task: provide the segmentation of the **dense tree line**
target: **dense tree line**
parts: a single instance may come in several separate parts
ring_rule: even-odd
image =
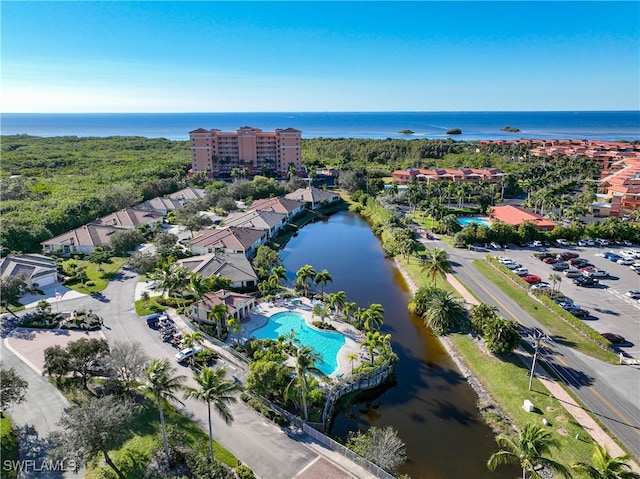
[[[1,236],[3,254],[13,251],[31,252],[40,250],[39,242],[92,221],[99,217],[147,199],[175,191],[181,187],[190,163],[188,142],[133,137],[89,138],[66,137],[44,138],[22,135],[2,136],[1,190],[0,215],[3,225]]]

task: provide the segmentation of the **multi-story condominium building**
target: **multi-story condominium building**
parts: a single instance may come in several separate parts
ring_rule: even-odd
[[[235,132],[223,132],[217,129],[207,130],[202,128],[189,132],[190,140],[192,167],[189,174],[206,173],[211,177],[227,175],[235,168],[241,169],[247,168],[251,174],[261,174],[271,171],[284,176],[292,166],[297,172],[302,171],[301,138],[301,131],[293,128],[277,129],[273,132],[264,132],[259,129],[246,126],[239,129]]]

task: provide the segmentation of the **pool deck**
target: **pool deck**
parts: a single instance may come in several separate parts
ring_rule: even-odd
[[[307,298],[298,298],[281,300],[273,302],[263,302],[258,304],[249,315],[249,320],[242,322],[243,330],[237,337],[241,339],[249,339],[254,331],[264,326],[272,315],[281,312],[294,312],[303,316],[308,326],[313,328],[312,309],[314,304]],[[356,353],[359,358],[352,363],[354,368],[361,364],[366,359],[362,354],[360,343],[365,339],[364,334],[346,322],[329,317],[324,320],[335,327],[337,332],[341,333],[345,338],[345,343],[338,353],[337,362],[338,366],[331,376],[336,377],[351,375],[352,365],[348,358],[349,354]],[[294,300],[298,301],[298,304],[294,304]]]

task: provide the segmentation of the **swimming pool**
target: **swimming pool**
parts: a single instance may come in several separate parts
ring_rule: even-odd
[[[315,351],[321,355],[322,361],[315,366],[321,371],[327,375],[333,374],[337,367],[337,356],[339,351],[345,343],[345,339],[343,335],[339,333],[327,331],[320,331],[312,328],[307,325],[303,316],[297,313],[291,312],[279,312],[270,317],[266,325],[254,331],[251,335],[259,339],[276,339],[281,335],[287,334],[293,329],[296,333],[296,338],[303,345],[312,347]]]
[[[458,217],[457,219],[458,223],[462,225],[463,227],[468,225],[471,224],[477,224],[482,226],[491,227],[490,223],[478,217]]]

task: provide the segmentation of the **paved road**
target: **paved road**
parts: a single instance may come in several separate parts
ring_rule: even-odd
[[[63,478],[69,479],[79,477],[73,473],[46,469],[48,443],[47,438],[50,433],[59,429],[57,423],[64,408],[70,404],[59,391],[37,372],[32,369],[4,345],[4,340],[0,344],[0,353],[4,366],[13,369],[29,383],[25,401],[10,408],[7,412],[17,430],[20,443],[20,459],[25,469],[19,478],[58,479]]]
[[[636,458],[640,458],[640,366],[615,366],[601,363],[577,352],[558,341],[547,343],[545,349],[544,360],[553,367],[585,406],[629,449]],[[483,257],[487,252],[473,252],[453,248],[438,240],[437,245],[447,250],[453,263],[456,276],[479,297],[481,301],[498,306],[502,315],[517,321],[527,327],[543,328],[513,301],[491,282],[482,276],[472,265],[472,261]],[[434,241],[427,241],[426,246],[434,247]]]
[[[305,434],[291,435],[243,404],[239,403],[230,407],[235,420],[231,426],[227,426],[217,415],[213,414],[213,437],[250,467],[260,478],[282,479],[314,477],[333,478],[372,478],[371,474],[338,454],[328,450]],[[128,270],[121,270],[101,294],[61,301],[58,305],[61,311],[83,308],[91,309],[104,319],[103,332],[109,341],[124,340],[138,342],[150,358],[169,358],[172,362],[176,350],[162,341],[157,331],[151,330],[135,312],[134,297],[138,276]],[[186,401],[182,411],[207,430],[207,411],[205,403]],[[195,386],[190,369],[176,364],[180,374],[186,375],[188,384]],[[241,371],[232,364],[221,360],[217,362],[224,366],[230,376]],[[52,417],[58,414],[63,407],[54,401],[52,405]],[[50,384],[48,390],[42,397],[59,394]]]

